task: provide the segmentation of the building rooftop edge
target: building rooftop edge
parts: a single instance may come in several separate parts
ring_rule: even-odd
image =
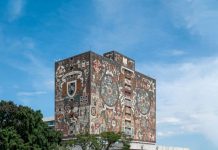
[[[142,73],[138,71],[135,71],[136,73],[146,77],[147,78],[148,78],[155,81],[156,83],[156,79]]]
[[[89,54],[93,54],[99,56],[103,58],[105,58],[109,61],[113,63],[117,63],[115,64],[122,66],[121,64],[104,56],[104,54],[106,54],[112,52],[119,54],[135,62],[135,60],[128,57],[114,50],[106,52],[107,53],[103,53],[103,55],[97,53],[91,50],[87,51],[86,51],[82,53],[69,57],[65,58],[61,60],[56,61],[55,63],[58,63],[65,60],[76,57],[86,54],[91,53]],[[138,71],[134,70],[135,72],[143,76],[153,80],[156,82],[156,79],[142,73]]]
[[[71,58],[80,56],[86,54],[91,53],[95,53],[96,55],[96,53],[90,50],[88,51],[83,52],[79,54],[78,54],[68,57],[62,59],[57,61],[54,62],[57,63]]]
[[[103,54],[103,55],[105,54],[112,53],[110,52],[116,53],[123,56],[132,61],[135,62],[135,60],[119,52],[115,50],[110,50],[112,51],[109,51]]]

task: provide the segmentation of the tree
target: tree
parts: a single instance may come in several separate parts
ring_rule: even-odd
[[[41,150],[54,149],[61,141],[61,133],[58,132],[48,127],[48,125],[42,121],[42,117],[43,117],[40,111],[35,111],[28,107],[19,105],[19,106],[15,105],[13,102],[9,101],[5,101],[1,100],[0,103],[0,149],[43,149]]]
[[[114,143],[119,141],[121,138],[121,134],[120,133],[108,132],[102,132],[100,135],[101,138],[103,142],[101,142],[105,144],[103,144],[103,148],[106,150],[110,150],[109,149]]]
[[[121,140],[120,140],[123,145],[122,150],[129,150],[130,148],[130,143],[132,139],[129,137],[125,135],[127,134],[123,133],[121,135]]]
[[[81,150],[87,150],[91,149],[100,150],[100,144],[97,135],[91,135],[87,133],[83,134],[79,134],[75,136],[76,137],[71,140],[67,141],[65,145],[67,146],[65,147],[79,146],[83,149]]]
[[[130,138],[128,138],[124,135],[126,134],[110,132],[103,132],[99,135],[91,135],[87,133],[78,135],[74,138],[71,140],[66,142],[66,147],[78,146],[79,145],[82,149],[83,150],[91,150],[89,149],[96,150],[108,150],[114,146],[117,142],[118,146],[116,149],[129,150],[130,148]]]
[[[1,129],[0,130],[0,149],[8,150],[17,149],[25,149],[25,145],[24,145],[23,141],[17,133],[15,129],[14,131],[14,128],[10,127],[9,128]]]
[[[102,132],[100,135],[101,138],[100,138],[103,142],[102,141],[103,145],[102,143],[102,149],[108,150],[114,145],[116,144],[114,143],[121,144],[122,144],[121,149],[124,150],[129,150],[130,148],[130,143],[131,139],[127,137],[124,133],[120,133],[108,132]]]

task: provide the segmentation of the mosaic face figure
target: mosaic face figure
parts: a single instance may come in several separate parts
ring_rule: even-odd
[[[100,92],[101,96],[107,106],[108,105],[110,107],[115,105],[118,99],[119,94],[118,90],[118,86],[116,82],[116,81],[113,80],[113,76],[108,74],[104,75],[102,80],[101,83],[101,87]]]

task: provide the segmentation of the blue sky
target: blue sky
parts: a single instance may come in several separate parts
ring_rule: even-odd
[[[218,150],[218,132],[217,128],[218,122],[218,29],[218,1],[214,0],[119,0],[90,0],[84,1],[70,0],[0,0],[0,7],[0,99],[12,100],[18,104],[27,105],[35,109],[40,109],[46,118],[54,115],[54,61],[90,50],[102,54],[110,50],[116,50],[136,60],[136,66],[137,70],[157,79],[157,143],[163,145],[182,146],[189,147],[193,150]]]

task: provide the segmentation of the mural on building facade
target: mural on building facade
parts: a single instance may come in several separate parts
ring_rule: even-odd
[[[55,105],[56,129],[57,129],[63,132],[65,137],[73,136],[79,133],[88,132],[92,134],[98,134],[104,131],[108,131],[123,132],[135,140],[138,140],[148,142],[156,142],[156,105],[155,80],[137,72],[134,70],[135,66],[135,62],[131,59],[125,57],[120,54],[113,51],[105,54],[104,57],[91,52],[79,55],[56,63],[55,71],[56,75],[55,80],[56,80],[55,85],[56,90],[55,97],[56,100]]]
[[[87,85],[89,85],[89,58],[89,54],[84,54],[79,56],[60,61],[56,63],[55,70],[56,75],[55,80],[55,109],[56,129],[62,131],[65,137],[73,136],[73,135],[84,132],[89,132],[89,104],[90,90]]]
[[[119,132],[121,129],[121,122],[120,120],[122,119],[121,106],[119,84],[120,66],[115,65],[111,63],[108,59],[104,60],[99,56],[93,54],[91,58],[92,62],[91,79],[91,106],[90,127],[90,132],[93,134],[98,134],[104,131],[114,131]]]
[[[104,131],[114,131],[119,132],[121,131],[132,137],[133,139],[138,140],[149,142],[156,142],[156,119],[155,84],[155,80],[154,80],[139,73],[123,66],[118,63],[113,62],[112,56],[110,55],[109,59],[93,54],[91,57],[91,90],[91,102],[90,106],[91,110],[90,121],[90,133],[94,134],[98,134]]]
[[[135,111],[134,116],[135,124],[135,128],[140,130],[135,131],[134,139],[139,139],[145,141],[153,142],[156,141],[156,99],[155,86],[156,88],[155,82],[154,80],[139,73],[136,73],[136,79],[135,98],[136,102],[135,105]]]

